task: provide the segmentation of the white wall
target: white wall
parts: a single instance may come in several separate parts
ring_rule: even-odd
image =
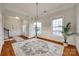
[[[10,30],[9,31],[10,36],[13,36],[20,35],[22,30],[21,25],[22,27],[21,22],[21,20],[20,19],[16,19],[12,17],[6,17],[4,21],[4,27]]]
[[[76,20],[77,24],[76,22],[77,28],[77,32],[79,35],[79,4],[77,7],[77,22]]]
[[[29,37],[29,21],[25,19],[26,20],[22,20],[22,34],[28,37]]]
[[[42,35],[41,33],[42,36],[45,35],[49,37],[51,34],[52,36],[52,31],[51,24],[53,19],[59,17],[63,16],[64,20],[63,24],[66,24],[67,22],[71,22],[72,27],[71,31],[74,32],[76,32],[76,15],[75,6],[74,6],[72,7],[71,7],[61,10],[55,12],[47,15],[47,16],[40,18],[40,20],[38,21],[42,22],[43,25],[41,26],[43,27],[42,30]],[[69,43],[74,45],[75,44],[74,40],[75,41],[74,39],[72,39],[68,40]],[[63,42],[63,39],[62,40]]]
[[[76,30],[78,34],[79,34],[79,5],[77,5],[77,10],[76,14],[77,18],[76,24],[77,28]],[[79,54],[79,35],[76,37],[76,47]]]
[[[2,15],[1,8],[1,4],[0,6],[0,54],[1,52],[2,46],[4,42],[4,35],[3,30],[3,26],[2,21],[3,23],[2,19]]]
[[[29,32],[27,27],[29,26],[28,23],[28,17],[25,16],[14,11],[4,10],[4,18],[3,16],[4,20],[4,27],[10,30],[9,34],[10,32],[10,36],[24,35],[26,35],[26,36],[30,34],[28,34]],[[26,24],[25,33],[23,31],[23,24]],[[21,19],[16,19],[15,17],[19,17]]]
[[[29,20],[29,38],[36,36],[35,35],[33,25],[34,22],[36,22],[36,20],[31,18]]]

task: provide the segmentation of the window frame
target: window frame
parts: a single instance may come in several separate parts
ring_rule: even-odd
[[[38,33],[37,31],[37,34],[41,34],[42,33],[42,22],[37,22],[37,27],[39,27],[38,24],[41,24],[40,26],[41,28],[40,32],[41,30],[41,32]],[[35,26],[36,28],[36,22],[33,22],[34,33],[36,31]],[[35,24],[34,25],[34,23],[35,23]]]
[[[52,17],[51,19],[52,21],[51,26],[52,34],[54,35],[56,34],[53,34],[53,20],[59,19],[62,18],[62,27],[64,23],[64,16],[59,16],[57,17]],[[58,36],[62,36],[62,34],[60,35],[56,35]]]

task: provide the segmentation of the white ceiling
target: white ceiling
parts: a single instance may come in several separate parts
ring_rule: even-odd
[[[36,4],[32,3],[5,3],[4,5],[3,3],[5,10],[15,11],[18,12],[27,16],[35,17],[37,12],[36,11]],[[44,11],[47,11],[48,14],[50,11],[58,10],[57,9],[66,7],[76,5],[73,3],[39,3],[38,6],[38,16],[41,16],[45,14]]]

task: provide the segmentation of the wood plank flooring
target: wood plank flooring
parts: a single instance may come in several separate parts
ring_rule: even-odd
[[[1,52],[1,56],[15,56],[15,53],[12,46],[12,43],[16,42],[14,41],[5,41]],[[64,48],[64,51],[63,55],[66,56],[78,56],[79,55],[77,51],[75,46],[70,45]],[[53,42],[55,41],[50,41]]]
[[[24,39],[28,39],[29,38],[23,35],[20,35],[18,36]]]
[[[64,48],[64,52],[63,55],[66,56],[79,56],[78,52],[77,51],[76,46],[68,45],[68,46]]]
[[[15,56],[15,55],[12,45],[12,41],[5,41],[3,47],[2,46],[1,56]]]
[[[41,37],[37,37],[37,38],[47,41],[54,43],[61,45],[63,45],[63,43],[58,41],[52,40],[45,38]]]

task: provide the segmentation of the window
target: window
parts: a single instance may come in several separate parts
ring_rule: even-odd
[[[54,19],[52,22],[53,30],[53,34],[55,35],[59,35],[57,36],[62,35],[62,28],[63,22],[63,18],[56,18],[58,19]]]
[[[36,24],[36,22],[34,22],[33,24],[34,34],[35,32],[36,31],[37,31],[37,34],[40,34],[41,32],[41,26],[42,28],[41,24],[42,26],[41,22],[37,22],[37,25]],[[35,30],[36,25],[37,27],[37,30],[36,30]]]

